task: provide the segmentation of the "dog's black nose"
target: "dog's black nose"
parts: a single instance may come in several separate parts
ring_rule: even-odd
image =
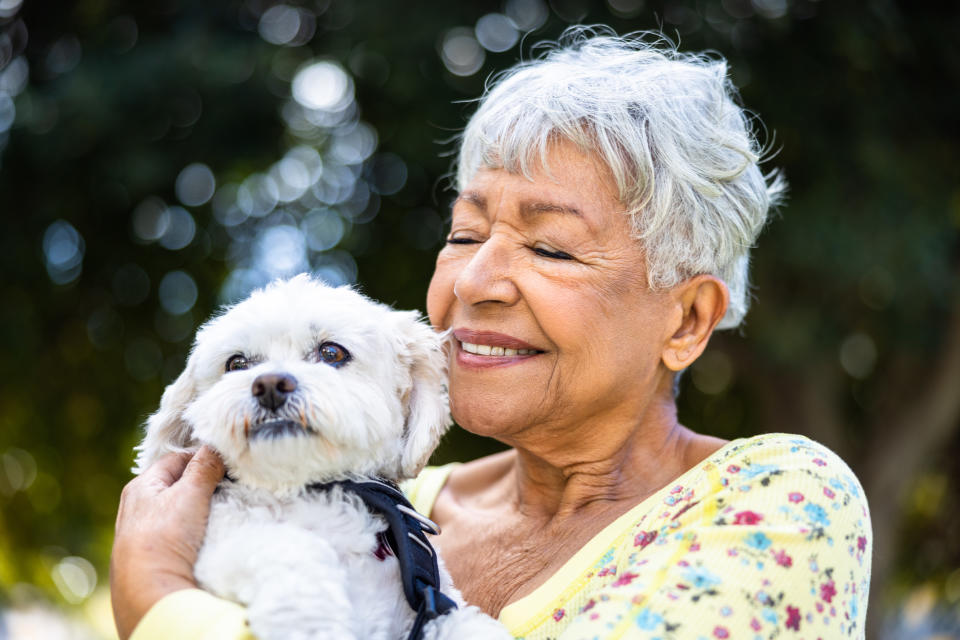
[[[284,404],[291,393],[297,389],[298,383],[294,377],[284,373],[271,373],[260,375],[254,380],[251,391],[253,396],[257,398],[260,405],[265,408],[275,410]]]

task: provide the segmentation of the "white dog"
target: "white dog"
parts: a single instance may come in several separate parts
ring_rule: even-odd
[[[395,311],[344,287],[333,289],[303,275],[256,292],[200,328],[184,372],[163,394],[160,409],[148,419],[146,437],[138,447],[137,472],[166,452],[194,449],[205,443],[214,447],[224,460],[228,474],[214,495],[206,537],[194,571],[201,588],[246,605],[251,629],[260,640],[309,638],[406,639],[417,617],[401,580],[400,552],[385,546],[387,521],[339,480],[396,482],[417,475],[449,424],[442,337],[418,320],[418,313]],[[475,608],[462,606],[425,624],[425,638],[510,638],[501,625]],[[439,590],[461,601],[441,564]],[[416,537],[392,531],[390,539]]]

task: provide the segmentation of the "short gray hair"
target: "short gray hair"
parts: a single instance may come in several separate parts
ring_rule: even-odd
[[[619,38],[605,28],[577,27],[569,30],[538,59],[521,63],[494,77],[463,133],[456,170],[457,188],[462,191],[480,168],[501,168],[530,177],[534,161],[549,171],[546,160],[551,142],[561,138],[571,141],[583,151],[593,153],[609,167],[634,230],[645,251],[650,288],[666,289],[698,274],[712,274],[723,280],[730,290],[730,305],[718,328],[738,327],[749,305],[748,256],[771,208],[785,192],[785,182],[777,171],[765,177],[758,166],[763,152],[751,128],[751,117],[737,103],[738,95],[728,76],[727,62],[717,55],[682,53],[665,37],[647,32]]]

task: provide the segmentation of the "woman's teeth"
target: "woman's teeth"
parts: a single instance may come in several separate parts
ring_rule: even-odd
[[[527,355],[536,353],[537,351],[533,349],[515,349],[496,346],[472,344],[471,343],[461,342],[462,349],[469,353],[479,355],[502,356],[506,356]]]

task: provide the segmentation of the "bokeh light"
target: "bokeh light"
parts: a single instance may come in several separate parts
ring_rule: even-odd
[[[178,198],[185,206],[198,206],[206,203],[213,196],[216,186],[214,174],[208,166],[202,163],[193,163],[184,168],[178,175],[175,184],[175,191]]]
[[[8,497],[17,492],[29,489],[36,478],[37,472],[36,462],[29,452],[18,448],[11,448],[0,454],[0,494]]]
[[[521,31],[531,31],[543,26],[549,17],[550,11],[546,3],[542,0],[507,0],[505,7],[504,12]]]
[[[79,64],[82,54],[82,47],[79,39],[75,36],[71,35],[67,35],[62,37],[52,45],[47,55],[45,62],[46,67],[49,72],[54,75],[58,75],[66,73],[73,69]]]
[[[295,226],[281,225],[268,228],[259,236],[255,249],[256,263],[269,281],[278,277],[289,276],[309,269],[309,265],[306,255],[306,240],[303,233]]]
[[[93,565],[84,558],[76,556],[68,556],[57,563],[51,572],[52,580],[66,601],[72,604],[77,604],[83,601],[93,593],[97,584],[97,572]]]
[[[16,109],[13,100],[8,96],[0,93],[0,133],[4,133],[12,126],[16,115]]]
[[[197,300],[198,292],[197,286],[193,278],[187,273],[180,270],[168,272],[161,280],[158,289],[159,302],[163,309],[174,316],[185,313],[192,309]]]
[[[163,232],[157,241],[161,246],[170,250],[181,250],[190,244],[194,238],[196,230],[196,226],[193,218],[189,212],[178,206],[167,207],[166,214],[167,223]]]
[[[339,111],[345,108],[353,99],[353,83],[349,76],[339,64],[331,61],[320,61],[311,63],[297,72],[292,83],[292,93],[295,100],[300,104],[308,109],[326,111]]]
[[[344,236],[345,226],[343,219],[334,211],[328,208],[319,208],[311,211],[305,216],[301,224],[301,229],[310,249],[316,251],[325,251],[336,246]]]
[[[264,40],[274,45],[297,46],[303,45],[311,39],[315,30],[315,16],[305,9],[282,4],[268,8],[262,15],[258,25],[258,32]]]
[[[769,19],[774,19],[782,17],[786,14],[788,6],[786,0],[751,0],[751,3],[758,14]]]
[[[20,94],[26,87],[29,80],[29,67],[27,61],[23,56],[19,56],[11,61],[7,66],[0,71],[0,94],[4,94],[8,96],[14,97]]]
[[[479,71],[485,60],[485,54],[483,48],[474,36],[473,30],[457,27],[447,31],[442,38],[440,46],[440,55],[443,62],[448,71],[457,76],[469,76]]]
[[[630,18],[638,16],[642,11],[645,4],[645,0],[607,0],[608,6],[613,14],[619,17],[626,18]]]
[[[137,240],[144,242],[153,242],[162,237],[169,225],[169,216],[166,205],[160,198],[150,197],[138,205],[132,213],[132,230]]]
[[[21,7],[23,0],[0,0],[0,18],[8,18],[13,16]]]
[[[878,354],[876,346],[872,338],[863,332],[855,332],[846,338],[842,343],[839,350],[839,358],[841,366],[852,378],[863,379],[869,376],[873,371]]]
[[[48,227],[43,235],[42,246],[47,272],[51,280],[56,284],[67,284],[77,279],[81,272],[85,248],[84,239],[70,223],[64,220],[57,220]]]
[[[369,184],[371,188],[381,195],[390,195],[396,193],[402,189],[406,182],[408,174],[406,164],[397,154],[387,152],[378,154],[368,168]]]
[[[477,22],[474,30],[477,41],[487,50],[493,52],[503,52],[513,47],[519,39],[519,34],[516,24],[508,16],[498,13],[491,13],[481,17]]]

